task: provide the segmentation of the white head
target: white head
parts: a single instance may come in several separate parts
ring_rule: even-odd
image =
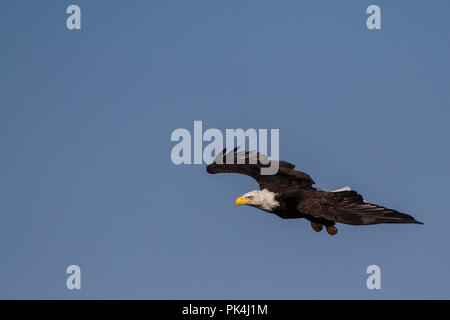
[[[276,194],[266,189],[260,190],[256,190],[249,192],[242,196],[236,199],[235,205],[237,206],[246,204],[247,205],[253,206],[263,210],[271,212],[275,207],[279,206],[279,202],[275,200]]]

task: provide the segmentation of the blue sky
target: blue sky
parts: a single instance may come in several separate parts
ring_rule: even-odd
[[[450,206],[448,201],[450,114],[450,1],[437,1],[326,1],[5,1],[0,1],[0,245],[0,298],[123,299],[229,298],[282,299],[337,299],[450,298]],[[202,120],[204,128],[280,128],[280,156],[312,176],[319,188],[334,189],[349,185],[371,202],[411,214],[426,225],[338,226],[339,234],[335,237],[313,232],[307,220],[284,220],[250,207],[234,207],[234,198],[258,187],[249,177],[234,175],[208,175],[203,165],[175,166],[170,159],[172,131],[177,128],[193,129],[193,120]],[[381,6],[382,30],[371,31],[366,28],[366,8],[373,3]],[[82,12],[82,30],[66,30],[66,7],[78,3]],[[66,267],[72,264],[81,266],[82,290],[66,290]],[[381,290],[366,289],[366,267],[373,264],[381,266]]]

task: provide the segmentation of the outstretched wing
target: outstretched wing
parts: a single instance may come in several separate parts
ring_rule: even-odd
[[[298,204],[297,209],[304,214],[310,215],[315,218],[353,225],[366,225],[384,223],[407,223],[424,224],[421,222],[417,221],[411,216],[397,211],[373,204],[365,202],[360,194],[353,191],[330,192],[319,190],[312,190],[304,193],[303,198]]]
[[[295,187],[305,189],[312,189],[312,184],[315,183],[310,176],[302,172],[294,170],[295,165],[284,161],[278,161],[279,171],[273,175],[261,175],[261,168],[270,167],[273,161],[269,161],[266,156],[256,151],[246,152],[237,152],[238,146],[230,152],[226,154],[226,148],[219,154],[215,158],[214,162],[206,167],[208,173],[212,174],[221,173],[236,173],[248,175],[257,181],[261,189],[268,189],[274,192],[278,192],[283,190],[287,187]]]

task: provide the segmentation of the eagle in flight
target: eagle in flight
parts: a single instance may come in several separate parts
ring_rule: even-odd
[[[404,223],[423,224],[409,215],[364,201],[361,195],[347,187],[333,191],[320,190],[311,186],[316,183],[308,174],[294,169],[296,165],[283,161],[278,161],[278,172],[273,175],[261,175],[261,168],[270,167],[271,163],[266,156],[256,151],[248,152],[237,152],[238,146],[226,155],[226,148],[216,156],[213,163],[207,165],[206,169],[209,174],[224,173],[236,173],[248,175],[257,181],[261,189],[252,191],[236,199],[235,204],[252,206],[286,219],[304,218],[310,221],[314,231],[319,232],[325,227],[329,235],[337,234],[336,222],[351,225],[368,225],[386,223]]]

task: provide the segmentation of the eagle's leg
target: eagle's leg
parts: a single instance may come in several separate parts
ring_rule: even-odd
[[[327,225],[326,230],[328,234],[334,236],[332,235],[336,235],[338,231],[335,225],[333,224],[332,226],[328,226]]]
[[[319,232],[322,230],[323,226],[321,223],[319,223],[311,222],[311,226],[314,231]]]

